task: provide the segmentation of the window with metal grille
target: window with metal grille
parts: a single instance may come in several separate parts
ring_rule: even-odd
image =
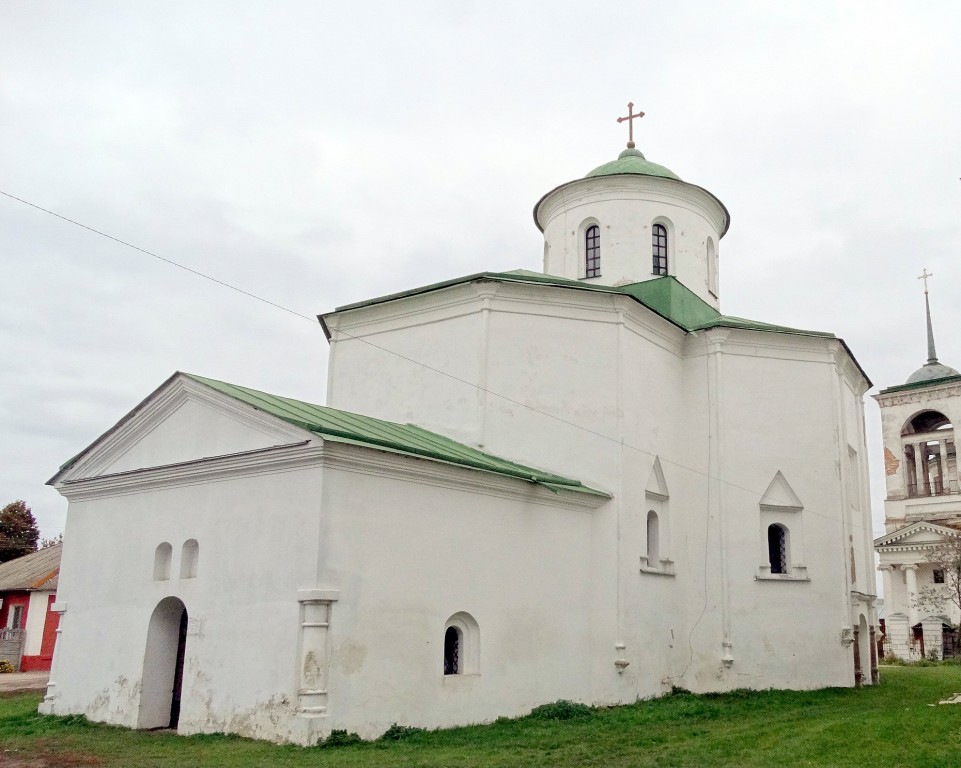
[[[598,225],[592,225],[585,230],[585,261],[586,265],[585,276],[589,278],[593,277],[597,277],[601,275],[600,257],[600,234]]]
[[[448,627],[445,633],[444,642],[444,675],[453,675],[460,674],[460,659],[461,631],[456,627]]]
[[[668,241],[667,230],[665,226],[661,224],[655,224],[652,228],[653,265],[652,272],[656,275],[668,275]]]
[[[768,527],[768,543],[770,570],[771,574],[787,574],[787,531],[784,526],[777,524],[773,524]]]

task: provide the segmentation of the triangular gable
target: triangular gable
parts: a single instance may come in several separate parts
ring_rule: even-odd
[[[803,504],[780,470],[778,470],[761,499],[759,504],[763,508],[797,511],[803,509]]]
[[[177,373],[93,444],[65,464],[48,484],[56,484],[230,456],[307,443],[315,439],[344,443],[497,473],[546,486],[609,499],[610,494],[585,486],[578,481],[506,460],[410,424],[403,425],[188,374]]]
[[[913,546],[939,543],[943,538],[955,538],[961,536],[961,530],[926,521],[918,521],[902,527],[875,539],[874,544],[875,548]]]
[[[63,466],[49,483],[95,477],[274,447],[311,439],[311,433],[249,406],[194,380],[185,374],[176,373],[102,436]]]
[[[659,458],[655,457],[652,469],[646,487],[646,495],[661,499],[666,499],[670,496]]]

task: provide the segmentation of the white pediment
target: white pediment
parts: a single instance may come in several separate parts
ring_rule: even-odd
[[[72,481],[264,449],[310,439],[311,434],[181,374],[176,374],[78,456],[67,469],[61,471],[52,481]]]
[[[666,499],[670,496],[659,458],[655,457],[652,469],[646,487],[646,494],[657,498]]]
[[[877,538],[874,543],[877,549],[906,547],[911,548],[921,548],[939,543],[947,537],[955,538],[961,535],[961,531],[934,523],[920,521],[906,526]]]
[[[799,510],[803,509],[803,504],[780,470],[778,470],[761,499],[760,507],[790,510]]]

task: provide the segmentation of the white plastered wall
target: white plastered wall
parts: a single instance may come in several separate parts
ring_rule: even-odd
[[[591,526],[596,510],[552,505],[543,490],[517,480],[502,480],[452,468],[447,481],[417,482],[342,469],[328,470],[324,486],[329,536],[321,581],[339,583],[341,596],[331,615],[331,659],[328,727],[352,729],[367,737],[377,736],[393,723],[435,727],[494,720],[497,716],[523,714],[538,704],[559,699],[592,701],[591,660],[594,654],[595,629],[590,619]],[[468,612],[479,624],[480,674],[443,676],[444,623],[457,612]],[[489,485],[465,491],[456,484],[465,480]],[[514,489],[507,496],[503,483]]]
[[[305,467],[285,471],[265,472],[201,482],[171,483],[139,492],[98,495],[70,501],[58,603],[65,607],[54,670],[54,696],[44,707],[53,714],[81,713],[94,720],[136,727],[145,646],[151,613],[163,598],[173,595],[184,601],[189,616],[180,729],[183,733],[227,731],[260,738],[284,738],[284,724],[296,707],[298,615],[297,590],[315,584],[320,514],[321,469]],[[182,543],[191,538],[200,543],[196,578],[178,578]],[[154,548],[164,540],[174,545],[170,580],[153,579]]]
[[[774,687],[805,688],[853,683],[850,650],[841,643],[842,630],[851,625],[849,565],[845,553],[848,540],[839,459],[849,439],[858,448],[863,473],[863,433],[847,435],[843,421],[835,340],[719,329],[690,338],[687,389],[695,398],[702,381],[710,388],[711,405],[688,408],[692,455],[709,455],[710,475],[721,481],[692,478],[689,483],[710,490],[704,507],[710,514],[689,528],[688,560],[697,572],[688,594],[695,618],[705,604],[718,608],[703,619],[691,639],[695,649],[688,686],[696,690],[757,686],[759,679]],[[766,551],[760,499],[777,472],[781,471],[805,506],[801,511],[770,513],[791,530],[793,563],[807,567],[793,579],[762,579]],[[868,558],[864,536],[853,542],[862,559]],[[732,657],[727,665],[718,664],[722,654]],[[858,407],[849,390],[847,407]],[[707,570],[696,566],[707,556]],[[873,577],[864,590],[873,594]]]

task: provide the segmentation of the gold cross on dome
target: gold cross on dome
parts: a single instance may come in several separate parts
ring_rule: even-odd
[[[922,279],[924,282],[924,292],[927,296],[928,292],[927,279],[933,277],[933,273],[928,273],[925,267],[921,275],[916,279]]]
[[[635,114],[633,112],[634,102],[628,102],[628,115],[625,117],[618,117],[616,122],[621,123],[625,121],[625,120],[629,122],[629,140],[626,147],[633,149],[635,147],[635,143],[633,139],[633,119],[638,118],[644,118],[645,113],[641,111]]]

